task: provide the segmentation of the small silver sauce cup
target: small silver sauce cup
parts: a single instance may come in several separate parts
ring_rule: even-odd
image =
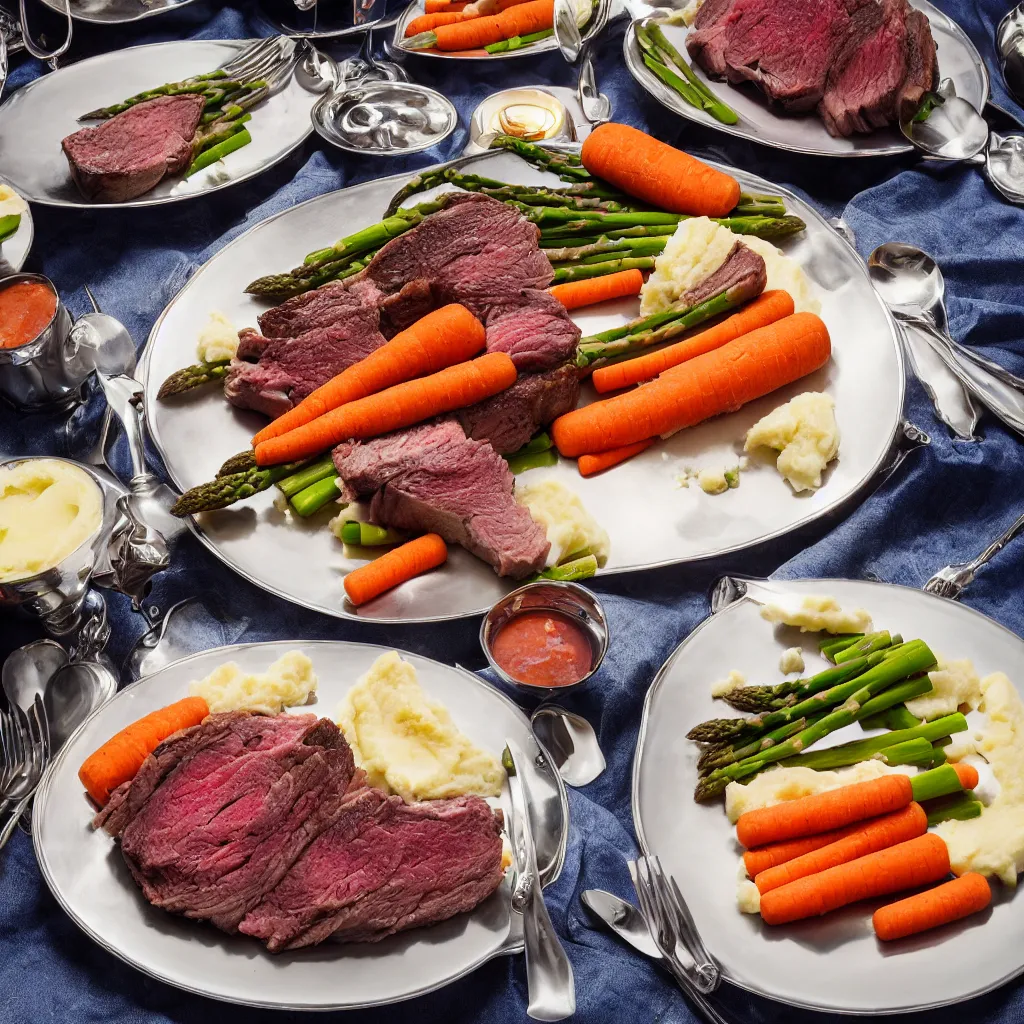
[[[565,693],[581,687],[597,671],[608,649],[609,637],[606,617],[603,608],[595,595],[584,587],[569,582],[539,581],[526,584],[502,598],[485,614],[480,631],[480,642],[489,664],[501,680],[509,685],[540,697],[556,693]],[[524,682],[509,675],[494,658],[492,646],[497,634],[514,616],[527,611],[547,611],[561,613],[583,628],[591,641],[592,659],[590,670],[576,682],[556,687],[539,686]]]
[[[43,275],[20,273],[0,279],[0,292],[20,283],[33,282],[42,283],[52,291],[57,300],[54,315],[44,329],[33,339],[15,348],[0,348],[0,396],[20,410],[26,412],[61,406],[71,406],[79,400],[82,379],[72,379],[67,372],[63,356],[64,346],[72,325],[72,321],[53,284]]]

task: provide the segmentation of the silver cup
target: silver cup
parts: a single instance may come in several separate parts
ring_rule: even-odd
[[[39,282],[52,290],[57,299],[55,312],[49,323],[36,338],[16,348],[0,349],[0,396],[20,410],[26,412],[55,407],[67,407],[79,402],[82,379],[76,379],[68,374],[63,357],[64,345],[73,323],[51,281],[41,275],[20,273],[0,279],[0,292],[20,282]]]
[[[0,583],[0,609],[19,607],[41,619],[48,632],[55,637],[73,637],[82,626],[87,596],[94,573],[107,559],[107,549],[113,529],[121,519],[116,502],[124,491],[95,469],[69,460],[46,457],[13,458],[0,461],[0,467],[11,467],[33,461],[54,461],[65,462],[85,472],[94,482],[102,494],[103,505],[100,523],[90,536],[75,550],[56,565],[33,576],[14,581]]]

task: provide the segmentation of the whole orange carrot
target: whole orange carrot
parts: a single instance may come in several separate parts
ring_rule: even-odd
[[[923,835],[928,828],[927,815],[919,804],[913,802],[899,810],[866,822],[851,834],[835,842],[759,873],[754,880],[761,894],[804,877]]]
[[[411,37],[423,32],[430,31],[440,26],[457,24],[477,16],[466,12],[442,11],[435,13],[426,13],[411,20],[406,27],[405,36]]]
[[[643,285],[643,274],[638,270],[635,269],[553,286],[548,291],[569,310],[587,306],[614,299],[638,295]]]
[[[554,0],[530,0],[508,8],[495,15],[470,19],[458,24],[439,26],[433,31],[433,44],[438,50],[453,51],[480,49],[486,46],[519,35],[526,35],[552,27],[554,16]]]
[[[808,313],[799,313],[756,330],[673,368],[647,385],[565,414],[553,422],[552,435],[561,454],[570,457],[605,451],[692,426],[720,413],[731,412],[816,370],[828,361],[831,351],[828,329],[818,316]]]
[[[991,888],[986,878],[980,874],[971,872],[936,887],[881,908],[874,913],[872,923],[879,940],[890,941],[911,935],[961,919],[986,908],[991,901]]]
[[[168,737],[181,730],[198,724],[210,714],[206,700],[199,697],[188,697],[145,716],[118,732],[86,759],[79,770],[79,778],[91,798],[99,805],[105,805],[112,791],[133,778],[147,757]]]
[[[590,477],[613,467],[631,458],[645,450],[653,444],[653,440],[646,440],[594,455],[581,455],[578,460],[578,468],[582,477]]]
[[[795,304],[787,291],[774,290],[763,293],[747,306],[723,321],[689,338],[651,353],[595,369],[591,378],[597,391],[604,394],[655,378],[664,371],[706,352],[711,351],[751,331],[768,325],[793,314]],[[594,281],[604,280],[596,277]]]
[[[799,879],[763,894],[760,903],[761,917],[767,925],[778,925],[827,913],[846,905],[890,893],[923,885],[939,880],[949,872],[949,856],[945,842],[935,834],[927,833],[916,838]]]
[[[484,347],[485,331],[481,323],[462,305],[450,304],[428,314],[366,357],[345,369],[298,404],[258,432],[253,439],[254,446],[304,424],[344,404],[373,394],[395,385],[442,369],[469,359]]]
[[[914,797],[911,782],[907,775],[893,774],[744,813],[738,819],[736,829],[739,843],[749,849],[780,841],[827,831],[897,810],[909,804]]]
[[[373,561],[350,572],[345,576],[344,587],[352,605],[360,606],[396,586],[444,563],[447,557],[447,548],[444,541],[439,535],[431,533],[416,538],[391,550]]]
[[[458,0],[425,0],[424,7],[425,14],[451,12],[458,12],[464,9],[469,4]]]
[[[735,178],[630,126],[607,122],[595,128],[583,143],[581,154],[582,164],[590,173],[607,181],[626,193],[664,210],[698,216],[723,217],[736,206],[740,196],[740,186]]]
[[[418,379],[399,384],[372,395],[345,404],[280,436],[271,438],[257,445],[255,451],[257,464],[263,466],[302,459],[322,452],[344,440],[374,437],[478,402],[505,389],[515,382],[517,374],[514,364],[506,353],[495,352]]]
[[[762,872],[821,848],[842,839],[863,827],[865,823],[857,822],[843,828],[808,836],[773,843],[747,851],[743,855],[744,866],[748,876],[753,879]]]
[[[979,785],[980,778],[977,769],[972,765],[964,763],[954,763],[953,767],[959,780],[963,790],[971,790]]]

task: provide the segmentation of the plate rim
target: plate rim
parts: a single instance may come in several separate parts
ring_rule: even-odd
[[[334,1012],[392,1005],[424,996],[454,983],[497,957],[516,954],[524,949],[523,939],[516,939],[514,928],[498,948],[475,960],[465,968],[437,983],[381,1001],[314,1006],[257,1000],[235,999],[173,980],[141,964],[128,953],[99,937],[71,908],[53,878],[43,845],[40,831],[34,829],[32,837],[33,850],[42,876],[50,893],[73,924],[93,942],[135,970],[175,989],[224,1003],[255,1008],[299,1012]],[[36,791],[37,806],[44,806],[59,766],[65,761],[73,740],[114,702],[130,691],[167,671],[214,653],[227,656],[240,651],[256,648],[305,647],[358,647],[386,652],[395,651],[401,656],[409,656],[429,662],[472,682],[505,702],[532,733],[528,718],[509,696],[477,675],[458,665],[450,665],[427,655],[397,647],[351,640],[301,639],[284,639],[223,645],[196,652],[174,661],[154,672],[128,684],[86,718],[67,739],[59,752],[50,762]],[[562,870],[571,824],[566,786],[556,770],[553,774],[559,792],[565,826],[563,830],[558,870],[548,884],[558,881]],[[535,736],[535,742],[553,766],[550,755]]]
[[[132,17],[126,18],[101,18],[90,16],[86,13],[78,12],[73,8],[71,14],[74,20],[92,24],[108,24],[117,25],[130,24],[153,17],[172,12],[192,4],[196,0],[180,0],[169,6],[150,10],[146,10]],[[42,0],[43,4],[50,9],[59,13],[63,13],[61,7],[53,0]]]
[[[820,509],[806,514],[789,525],[751,541],[688,559],[669,559],[638,566],[604,569],[594,579],[660,569],[678,565],[701,564],[760,547],[834,514],[864,494],[889,460],[903,423],[906,397],[906,364],[895,321],[879,295],[871,286],[866,264],[854,248],[838,235],[854,255],[874,300],[885,316],[897,365],[898,390],[897,413],[888,442],[860,484],[850,493],[835,499]],[[223,565],[263,590],[292,604],[336,618],[367,623],[417,625],[472,618],[484,614],[489,605],[453,615],[420,616],[400,618],[389,618],[349,612],[343,601],[337,606],[329,607],[298,599],[259,579],[226,559],[192,515],[186,520],[192,533]],[[410,180],[408,174],[401,172],[384,178],[373,179],[320,195],[280,211],[253,225],[214,253],[186,282],[161,313],[146,340],[139,366],[140,377],[147,394],[149,390],[150,359],[153,342],[170,310],[180,299],[196,275],[231,247],[242,242],[254,231],[292,211],[342,193],[391,181],[404,183]],[[731,174],[735,173],[786,198],[803,204],[828,232],[838,234],[812,204],[789,189],[747,171],[708,159],[709,165]],[[144,409],[148,436],[160,456],[167,477],[179,491],[182,487],[168,466],[163,443],[152,425],[150,403],[144,402]],[[475,157],[474,162],[506,154],[504,150],[486,150]],[[418,175],[446,166],[446,162],[419,169]],[[575,143],[564,146],[577,152],[581,144]]]
[[[743,596],[716,612],[712,611],[675,647],[655,674],[645,696],[633,759],[630,784],[630,806],[637,843],[643,856],[649,856],[651,851],[645,836],[639,806],[639,782],[643,751],[654,696],[689,643],[700,631],[750,599]],[[969,994],[934,1002],[905,1007],[878,1009],[871,1011],[822,1006],[812,1002],[804,1002],[767,993],[729,975],[722,979],[736,988],[778,1004],[811,1011],[846,1016],[872,1016],[885,1017],[918,1012],[956,1005],[992,992],[1024,974],[1024,954],[1022,954],[1019,967],[1001,978]],[[970,606],[929,592],[921,588],[881,581],[840,577],[801,577],[769,580],[775,584],[802,583],[812,584],[853,583],[913,592],[935,601],[948,602],[1006,633],[1019,644],[1024,644],[1023,638],[997,620]]]
[[[14,186],[9,180],[0,175],[0,182],[13,190],[26,204],[26,211],[22,215],[22,220],[17,231],[3,243],[0,243],[0,258],[3,258],[3,245],[13,245],[16,241],[23,249],[10,264],[16,273],[21,273],[31,252],[35,237],[35,225],[29,201]]]
[[[713,119],[709,122],[693,116],[682,100],[680,108],[668,100],[671,91],[644,66],[637,64],[635,50],[639,50],[635,29],[636,19],[632,19],[624,31],[622,52],[624,63],[632,79],[653,99],[676,116],[697,125],[770,148],[800,155],[839,159],[894,157],[914,153],[914,146],[908,142],[869,149],[858,149],[842,152],[827,152],[817,148],[806,148],[752,135],[737,125],[725,125]],[[971,54],[976,68],[980,71],[984,89],[984,105],[991,97],[991,79],[985,60],[963,28],[943,11],[927,0],[909,0],[910,5],[928,14],[929,19],[943,22],[945,26]]]
[[[42,197],[26,194],[24,190],[5,178],[27,202],[53,208],[81,209],[93,211],[159,207],[204,197],[239,184],[245,183],[272,169],[294,154],[307,140],[314,131],[311,119],[307,118],[307,123],[301,136],[288,148],[269,162],[242,176],[217,183],[202,191],[151,198],[142,197],[124,202],[112,203],[99,203]],[[245,44],[257,42],[257,38],[239,39],[174,39],[125,47],[100,53],[65,66],[57,72],[79,68],[91,62],[106,60],[115,62],[120,55],[139,50],[161,47],[184,47],[196,44],[213,44],[234,46],[238,53]],[[0,121],[4,115],[4,109],[17,98],[28,95],[34,89],[56,80],[57,75],[44,75],[13,92],[0,105]],[[309,93],[314,104],[317,98],[315,94]],[[270,95],[266,102],[271,103],[275,97]],[[167,13],[159,11],[152,14]]]

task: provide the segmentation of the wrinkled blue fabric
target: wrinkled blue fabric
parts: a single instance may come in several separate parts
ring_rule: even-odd
[[[609,768],[594,784],[569,794],[573,827],[564,872],[547,894],[551,913],[576,971],[579,1022],[689,1024],[696,1015],[666,975],[595,925],[580,904],[579,893],[595,886],[633,897],[624,860],[636,852],[630,806],[631,769],[644,695],[658,667],[707,613],[707,590],[722,572],[799,577],[867,578],[918,587],[940,566],[971,558],[1024,510],[1020,440],[987,416],[980,444],[951,440],[915,380],[909,383],[905,416],[931,436],[931,445],[912,452],[898,469],[842,517],[776,541],[764,549],[701,565],[596,580],[608,612],[614,641],[595,685],[569,704],[596,724]],[[862,255],[888,239],[917,243],[936,255],[946,275],[951,328],[958,338],[1024,375],[1024,312],[1020,300],[1024,211],[1005,204],[972,167],[929,168],[909,157],[897,160],[828,160],[788,155],[697,127],[664,111],[633,83],[621,62],[621,22],[596,47],[598,80],[614,103],[615,116],[685,149],[735,164],[798,191],[827,215],[842,214],[855,231]],[[28,267],[51,276],[74,314],[88,309],[83,285],[90,284],[104,310],[123,320],[140,343],[187,276],[235,236],[271,214],[333,189],[454,157],[466,143],[468,115],[483,97],[500,86],[546,83],[572,86],[572,74],[556,55],[486,66],[410,57],[413,76],[453,97],[461,113],[460,129],[439,148],[402,160],[359,159],[326,147],[314,136],[290,159],[246,185],[155,211],[33,209],[38,234]],[[91,942],[63,914],[41,880],[29,841],[18,831],[0,858],[0,1019],[11,1024],[115,1022],[122,1024],[268,1024],[297,1016],[219,1005],[149,980]],[[162,608],[191,595],[218,596],[233,624],[195,628],[195,651],[230,642],[305,638],[348,639],[391,645],[482,670],[475,620],[410,627],[365,625],[331,619],[290,606],[230,573],[190,536],[184,537],[172,568],[157,580],[151,601]],[[527,1019],[523,958],[500,958],[434,995],[380,1010],[326,1015],[327,1021],[439,1024],[509,1024]],[[74,57],[161,39],[242,37],[271,31],[256,11],[200,3],[125,31],[79,27]],[[962,600],[1018,633],[1024,632],[1024,541],[1018,540],[983,569]],[[1008,0],[941,0],[939,5],[967,31],[989,64],[995,102],[1023,116],[1003,88],[991,40]],[[63,420],[50,416],[21,416],[1,410],[0,447],[4,453],[69,454]],[[1014,983],[966,1005],[929,1014],[932,1022],[1024,1023],[1024,984]],[[826,1018],[748,996],[726,985],[719,996],[726,1013],[737,1022],[809,1024]],[[110,601],[115,630],[110,652],[123,659],[145,627],[116,595]],[[19,618],[0,620],[0,655],[38,636],[37,629]],[[35,61],[16,67],[7,87],[15,90],[42,71]],[[80,430],[82,447],[93,437],[99,403],[94,401]],[[688,799],[689,782],[680,779],[679,800]],[[118,466],[126,471],[125,451],[117,449]]]

